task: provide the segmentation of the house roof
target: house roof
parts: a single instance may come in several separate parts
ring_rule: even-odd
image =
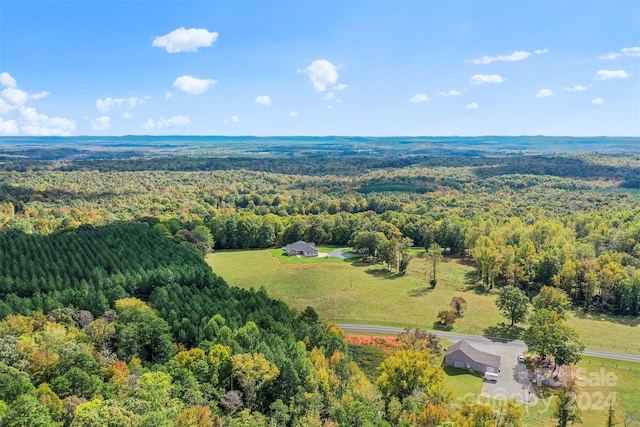
[[[296,241],[298,242],[288,244],[287,246],[287,250],[300,251],[317,251],[317,249],[314,243],[309,243],[302,241]]]
[[[499,367],[501,358],[496,355],[480,351],[472,346],[468,342],[461,340],[446,349],[446,356],[448,356],[459,350],[461,351],[471,359],[478,363],[480,363],[488,366]]]

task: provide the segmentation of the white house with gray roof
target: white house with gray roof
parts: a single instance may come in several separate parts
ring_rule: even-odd
[[[302,241],[297,241],[297,242],[289,244],[283,248],[289,256],[294,256],[301,255],[307,257],[313,257],[318,256],[318,250],[314,243],[310,243]]]

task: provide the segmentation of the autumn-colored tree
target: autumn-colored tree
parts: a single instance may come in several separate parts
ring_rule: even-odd
[[[495,414],[493,410],[490,406],[469,399],[465,399],[460,408],[453,418],[456,420],[456,426],[469,427],[495,427]]]
[[[116,361],[105,369],[105,375],[108,379],[110,383],[114,384],[117,388],[121,388],[125,386],[130,375],[130,371],[128,365],[124,362],[120,360],[116,360]]]
[[[246,353],[232,356],[233,373],[237,377],[244,392],[245,402],[248,407],[252,407],[256,398],[256,394],[265,384],[274,380],[279,374],[279,370],[273,363],[266,359],[264,355],[260,353],[250,354]]]
[[[208,406],[197,406],[193,407],[185,408],[178,416],[175,423],[175,427],[213,427],[214,424],[211,418],[211,412]]]
[[[446,328],[448,328],[452,327],[454,323],[457,318],[457,316],[455,312],[450,310],[441,310],[437,312],[437,317],[439,320],[439,324]]]
[[[425,395],[426,400],[438,404],[447,403],[451,397],[451,393],[444,385],[444,374],[440,366],[436,365],[435,358],[430,352],[415,350],[399,350],[393,355],[386,358],[378,368],[380,374],[376,383],[387,405],[393,397],[402,400],[416,390],[421,390]]]
[[[496,416],[496,427],[522,427],[524,414],[523,404],[512,398],[505,401],[500,402]]]
[[[464,310],[466,310],[467,306],[466,300],[463,297],[459,296],[454,296],[451,301],[450,304],[451,308],[455,311],[457,317],[462,317]]]
[[[428,402],[422,409],[419,414],[417,420],[417,425],[420,427],[436,427],[449,420],[451,416],[449,409],[444,405],[436,405],[430,402]]]

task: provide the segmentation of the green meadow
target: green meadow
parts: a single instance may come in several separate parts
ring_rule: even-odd
[[[438,284],[434,290],[428,286],[428,267],[424,259],[417,257],[411,263],[405,276],[390,273],[381,265],[364,263],[358,260],[342,260],[331,258],[302,259],[285,255],[279,250],[220,251],[207,255],[208,264],[231,285],[243,288],[265,288],[271,297],[281,300],[300,311],[309,305],[315,308],[321,317],[337,322],[433,328],[438,310],[448,309],[452,296],[464,296],[468,307],[463,317],[456,320],[452,331],[473,334],[507,335],[514,332],[498,325],[506,321],[494,304],[494,295],[476,292],[469,280],[475,267],[459,259],[446,259],[438,267]],[[638,319],[608,316],[585,316],[578,314],[569,314],[568,324],[576,328],[589,348],[633,354],[640,352],[640,332]]]

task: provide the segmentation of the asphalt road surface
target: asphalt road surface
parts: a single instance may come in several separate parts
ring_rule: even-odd
[[[445,338],[453,342],[463,339],[473,345],[477,345],[482,347],[492,343],[500,343],[504,346],[512,347],[516,351],[522,351],[523,346],[526,347],[523,341],[498,338],[490,338],[482,336],[462,334],[458,333],[441,331],[429,331],[441,338]],[[347,332],[366,333],[378,333],[392,335],[396,335],[403,332],[404,328],[367,325],[338,324],[337,326]],[[636,362],[640,363],[640,355],[632,355],[603,351],[586,349],[583,354],[588,356],[592,356],[622,361]]]

